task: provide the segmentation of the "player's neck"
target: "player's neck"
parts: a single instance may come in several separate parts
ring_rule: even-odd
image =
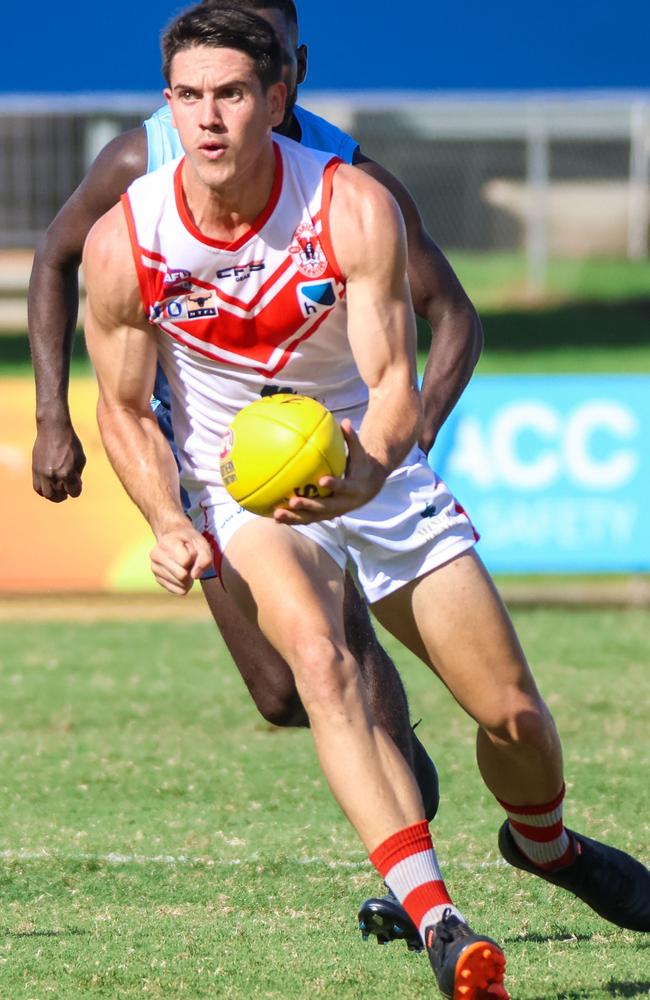
[[[271,196],[275,179],[276,159],[273,145],[269,144],[246,171],[242,171],[219,186],[208,185],[198,174],[189,160],[184,161],[182,178],[186,205],[195,225],[204,236],[224,242],[235,242],[263,212]]]
[[[275,132],[300,143],[302,136],[302,131],[299,123],[293,112],[281,123],[282,124],[273,130]]]

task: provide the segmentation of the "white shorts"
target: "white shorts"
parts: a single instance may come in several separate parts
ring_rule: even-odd
[[[422,451],[416,447],[407,457],[404,464],[391,474],[377,496],[363,507],[335,519],[294,528],[326,550],[343,570],[351,560],[359,584],[368,602],[373,604],[415,579],[451,560],[474,545],[478,537],[467,515],[443,482],[430,468]],[[215,568],[218,576],[223,555],[231,538],[245,524],[258,516],[245,511],[222,489],[210,489],[210,500],[202,503],[190,512],[194,525],[211,543],[215,556]]]

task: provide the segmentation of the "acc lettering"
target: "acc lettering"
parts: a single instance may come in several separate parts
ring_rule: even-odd
[[[614,400],[595,399],[586,401],[565,412],[543,401],[517,400],[500,407],[487,424],[474,415],[468,415],[459,422],[456,443],[449,460],[449,471],[458,476],[467,476],[478,489],[487,490],[501,483],[520,491],[548,490],[564,478],[583,489],[604,491],[623,488],[628,485],[637,473],[640,461],[640,426],[636,414],[627,406]]]

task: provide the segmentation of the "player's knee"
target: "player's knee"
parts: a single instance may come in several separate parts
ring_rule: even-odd
[[[350,653],[328,637],[324,636],[312,636],[303,643],[296,655],[296,678],[302,700],[308,712],[340,706],[347,700],[351,688],[355,688],[358,683],[359,672],[356,664]]]
[[[517,692],[509,699],[504,699],[504,710],[494,722],[485,728],[493,741],[502,745],[537,751],[548,752],[553,746],[557,738],[555,727],[551,716],[544,702],[539,698]]]
[[[283,693],[273,692],[266,692],[258,701],[256,697],[256,706],[264,719],[271,725],[284,728],[294,728],[305,727],[309,725],[308,718],[297,691],[293,688],[292,692]]]

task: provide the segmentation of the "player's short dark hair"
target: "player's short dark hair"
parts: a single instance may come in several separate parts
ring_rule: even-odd
[[[173,58],[178,52],[199,46],[219,48],[228,48],[243,52],[251,58],[264,91],[282,78],[283,52],[275,32],[270,24],[251,9],[248,3],[241,4],[237,1],[224,3],[208,0],[180,14],[164,31],[161,44],[163,62],[162,69],[165,80],[170,84],[170,69]]]
[[[296,5],[292,0],[244,0],[245,4],[256,10],[265,9],[276,9],[282,12],[288,22],[293,23],[297,28],[298,22],[298,17]]]
[[[287,21],[298,27],[298,15],[296,6],[293,0],[233,0],[233,2],[241,6],[255,10],[268,9],[276,9],[283,13]],[[202,5],[207,5],[212,4],[219,5],[220,0],[202,0]]]

